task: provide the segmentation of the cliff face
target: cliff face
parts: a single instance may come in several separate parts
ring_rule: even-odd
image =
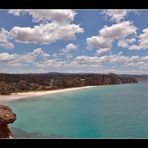
[[[9,107],[4,105],[0,105],[0,138],[12,138],[13,136],[13,135],[10,128],[9,128],[8,124],[13,123],[16,119],[16,114],[12,112],[12,111]]]

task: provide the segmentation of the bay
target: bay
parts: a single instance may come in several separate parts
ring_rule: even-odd
[[[7,103],[17,115],[17,119],[11,126],[13,129],[16,138],[81,138],[148,138],[148,82],[138,82],[140,83],[132,84],[113,85],[105,86],[100,86],[92,88],[88,88],[80,90],[47,95],[38,97],[19,100],[13,101]]]

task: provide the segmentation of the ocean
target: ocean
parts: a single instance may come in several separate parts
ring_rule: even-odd
[[[14,123],[10,125],[12,128],[16,139],[17,138],[148,138],[148,81],[144,82],[141,82],[134,84],[110,85],[106,86],[100,86],[92,88],[88,88],[80,90],[65,92],[37,97],[32,98],[13,101],[7,103],[17,115],[17,119]]]

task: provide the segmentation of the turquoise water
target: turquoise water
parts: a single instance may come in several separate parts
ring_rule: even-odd
[[[31,135],[32,133],[32,138],[35,138],[36,134],[40,135],[42,137],[72,138],[148,138],[148,82],[143,82],[135,84],[114,85],[108,86],[101,86],[94,88],[88,88],[80,90],[66,92],[39,97],[31,98],[27,100],[23,100],[15,101],[7,103],[13,110],[17,115],[17,119],[12,126],[14,129],[18,129]],[[23,137],[23,133],[21,136]]]

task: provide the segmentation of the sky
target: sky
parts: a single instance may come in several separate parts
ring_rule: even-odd
[[[86,9],[82,10],[58,9],[14,9],[10,10],[0,10],[0,73],[40,73],[55,72],[78,73],[106,73],[129,74],[148,74],[148,10],[132,9],[106,9],[96,10]]]

